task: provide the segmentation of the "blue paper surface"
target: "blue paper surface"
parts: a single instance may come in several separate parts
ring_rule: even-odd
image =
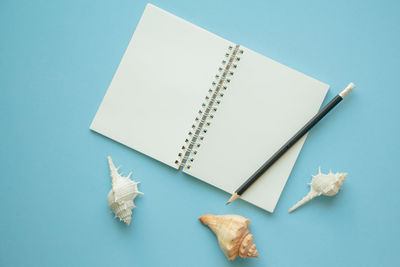
[[[0,163],[2,182],[0,188],[0,266],[334,266],[400,266],[398,254],[400,233],[399,191],[400,183],[398,167],[400,144],[400,117],[398,81],[400,52],[400,2],[393,1],[157,1],[153,4],[223,37],[247,47],[331,85],[325,103],[352,81],[358,86],[342,103],[311,131],[274,213],[270,214],[241,201],[225,206],[228,194],[90,131],[88,127],[104,95],[147,2],[141,1],[7,1],[0,2],[0,75],[1,87],[0,108]],[[229,262],[219,248],[214,234],[196,219],[205,213],[242,215],[251,219],[251,230],[261,258]],[[146,194],[137,198],[132,224],[129,228],[112,217],[105,199],[111,186],[106,158],[108,154],[126,175],[132,169],[134,178],[141,182],[139,189]],[[336,197],[314,200],[291,214],[286,211],[309,191],[307,184],[320,165],[323,171],[349,172],[342,191]]]

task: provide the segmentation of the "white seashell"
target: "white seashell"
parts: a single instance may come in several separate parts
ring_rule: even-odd
[[[108,156],[108,161],[110,170],[110,174],[112,181],[112,188],[109,193],[107,198],[109,207],[116,217],[123,221],[128,225],[130,224],[132,216],[132,209],[136,207],[133,201],[138,194],[144,194],[141,192],[139,192],[137,186],[139,183],[134,181],[130,179],[131,173],[126,177],[121,176],[118,172],[119,167],[116,168],[110,156]]]
[[[310,192],[301,200],[288,211],[291,212],[303,205],[312,199],[321,195],[329,196],[333,196],[338,193],[345,180],[347,176],[347,173],[337,173],[333,174],[331,171],[327,174],[322,174],[319,167],[319,173],[312,177],[311,183],[309,183],[310,187]]]

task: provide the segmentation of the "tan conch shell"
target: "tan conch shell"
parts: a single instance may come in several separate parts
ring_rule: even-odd
[[[333,174],[331,170],[328,174],[322,174],[319,167],[319,173],[312,177],[311,183],[309,183],[310,187],[310,192],[301,200],[290,209],[289,208],[289,212],[291,212],[303,205],[312,199],[321,195],[332,196],[336,195],[339,191],[345,180],[347,176],[347,173],[337,173]]]
[[[200,217],[199,219],[203,224],[208,226],[217,236],[219,245],[229,260],[234,260],[238,256],[243,258],[250,257],[259,257],[255,244],[253,244],[253,235],[249,233],[249,226],[250,220],[241,216],[237,215],[215,215],[207,214]]]
[[[130,224],[132,216],[132,209],[136,207],[133,201],[138,194],[144,194],[138,191],[138,187],[137,186],[139,183],[131,180],[130,177],[132,173],[131,173],[126,177],[121,176],[118,172],[119,167],[116,168],[110,156],[108,156],[108,161],[110,170],[110,174],[112,181],[112,188],[109,193],[107,198],[108,204],[111,210],[120,220],[125,222],[128,226]]]

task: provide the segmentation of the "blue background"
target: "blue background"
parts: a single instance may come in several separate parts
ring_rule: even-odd
[[[104,95],[145,6],[146,1],[77,1],[20,1],[2,0],[0,4],[0,167],[1,171],[0,200],[0,266],[298,266],[399,266],[400,179],[399,175],[400,125],[399,91],[400,1],[386,1],[153,1],[155,5],[234,42],[241,44],[331,85],[325,103],[352,81],[357,84],[357,89],[310,133],[274,213],[270,214],[242,201],[225,206],[228,194],[90,131],[89,125]],[[256,259],[228,261],[219,248],[214,234],[196,219],[204,213],[225,214],[239,214],[251,219],[251,229],[261,257]],[[112,217],[106,202],[110,181],[106,158],[110,154],[125,174],[133,170],[135,179],[141,181],[140,190],[146,194],[137,198],[132,225],[127,227]],[[334,198],[320,197],[290,215],[287,210],[308,192],[307,184],[319,166],[323,169],[349,173],[342,192]]]

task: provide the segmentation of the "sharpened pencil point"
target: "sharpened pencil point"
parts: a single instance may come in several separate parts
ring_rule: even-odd
[[[234,195],[233,193],[231,197],[226,204],[227,205],[232,202],[236,200],[236,199],[240,197],[240,195],[238,195],[235,191]]]

